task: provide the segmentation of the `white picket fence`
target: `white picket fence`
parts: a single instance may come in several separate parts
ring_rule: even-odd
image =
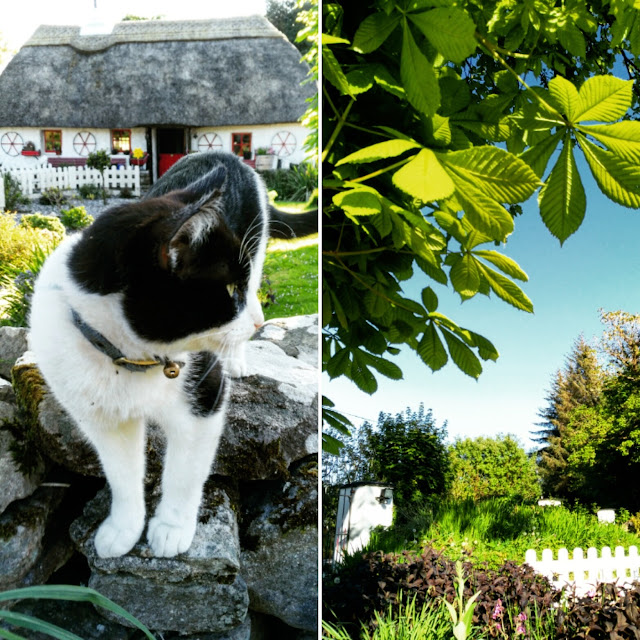
[[[102,185],[102,178],[99,171],[82,166],[54,167],[46,165],[29,168],[10,168],[4,169],[12,174],[19,182],[23,193],[27,196],[31,196],[46,189],[54,187],[62,190],[69,189],[75,189],[80,186],[88,184]],[[123,166],[119,168],[113,166],[105,170],[104,175],[106,188],[110,190],[119,190],[128,186],[136,197],[140,195],[140,166]]]
[[[605,546],[598,556],[598,550],[593,547],[589,548],[585,557],[583,549],[575,547],[571,559],[567,549],[563,548],[558,550],[558,557],[554,560],[552,550],[546,549],[542,551],[542,559],[538,560],[536,551],[530,548],[525,555],[525,562],[531,566],[535,571],[546,576],[552,585],[559,588],[567,585],[571,591],[575,585],[576,595],[583,595],[594,590],[598,583],[615,583],[621,587],[629,585],[633,582],[640,580],[640,557],[636,546],[630,546],[627,555],[623,547],[617,546],[613,555],[610,548]]]

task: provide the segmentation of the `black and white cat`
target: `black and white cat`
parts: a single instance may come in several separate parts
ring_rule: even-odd
[[[257,174],[232,154],[212,153],[186,156],[159,180],[144,200],[106,210],[83,233],[67,238],[46,261],[35,285],[30,321],[30,341],[39,367],[49,387],[97,451],[111,489],[111,512],[96,533],[95,544],[99,557],[115,557],[127,553],[138,541],[144,529],[145,424],[152,421],[162,427],[167,437],[161,499],[148,526],[147,539],[155,556],[169,557],[188,550],[194,536],[203,485],[209,473],[223,428],[229,385],[226,374],[237,377],[244,373],[244,345],[264,319],[257,296],[270,228],[274,220],[281,224],[270,235],[304,234],[317,229],[317,217],[282,214],[268,205],[265,187]]]

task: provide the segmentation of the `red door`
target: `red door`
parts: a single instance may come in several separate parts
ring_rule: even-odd
[[[158,128],[157,133],[158,155],[158,175],[161,176],[174,164],[185,155],[186,149],[186,132],[184,128]]]
[[[158,168],[159,176],[163,175],[166,171],[182,157],[186,154],[179,153],[159,153],[159,164]]]

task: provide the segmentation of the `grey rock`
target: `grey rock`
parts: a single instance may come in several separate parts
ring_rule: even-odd
[[[31,495],[39,485],[44,474],[44,465],[40,462],[36,469],[29,475],[23,474],[15,464],[11,450],[16,441],[10,432],[0,430],[0,488],[0,515],[13,502]],[[2,410],[6,403],[0,402],[0,417],[2,414]]]
[[[0,378],[0,402],[2,402],[15,405],[15,395],[12,384],[7,380]]]
[[[174,558],[155,558],[145,541],[141,540],[130,553],[122,557],[102,559],[97,556],[93,542],[97,527],[108,513],[109,493],[104,489],[87,505],[83,514],[71,527],[71,536],[79,550],[87,557],[92,572],[89,585],[121,605],[150,628],[179,631],[186,634],[200,632],[225,632],[238,626],[244,621],[248,607],[248,596],[245,582],[239,574],[239,545],[236,519],[225,492],[208,485],[201,511],[194,541],[189,551]],[[121,619],[109,614],[109,618],[125,624]]]
[[[284,350],[287,355],[297,358],[317,368],[318,364],[318,343],[319,337],[318,314],[278,319],[272,319],[266,322],[256,335],[255,340],[269,340]]]
[[[0,590],[15,588],[44,581],[69,558],[72,547],[62,541],[62,548],[55,539],[48,544],[46,538],[47,531],[56,525],[56,510],[64,495],[64,489],[41,487],[29,498],[12,503],[0,517]]]
[[[317,464],[311,463],[302,466],[288,481],[280,485],[261,501],[243,536],[242,573],[247,582],[252,610],[275,616],[290,626],[311,632],[317,632],[318,565],[317,504]]]
[[[274,342],[281,343],[290,350],[294,349],[293,341],[279,334],[289,325],[303,343],[303,353],[308,353],[317,337],[317,315],[275,321],[270,330],[278,332],[278,339],[260,339],[260,334],[247,347],[248,376],[233,381],[226,426],[213,468],[213,473],[250,480],[286,477],[288,467],[294,462],[318,450],[317,417],[318,413],[317,396],[318,379],[316,367],[309,364],[303,359],[289,355]],[[85,475],[101,477],[103,473],[96,453],[85,440],[73,421],[57,401],[38,372],[33,353],[27,352],[17,361],[13,371],[14,386],[28,417],[25,426],[41,454],[68,470]],[[159,429],[151,425],[148,430],[148,480],[157,478],[160,474],[164,439]]]
[[[17,360],[27,349],[27,337],[28,331],[26,328],[5,326],[0,328],[0,376],[8,380],[11,380],[11,370]]]

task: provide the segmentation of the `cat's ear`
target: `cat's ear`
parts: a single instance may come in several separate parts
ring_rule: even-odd
[[[179,213],[179,223],[166,244],[162,247],[161,265],[173,271],[178,271],[189,263],[189,258],[192,251],[204,242],[208,235],[213,232],[221,225],[226,224],[222,215],[223,201],[222,192],[227,170],[221,166],[217,167],[180,194],[182,200],[187,203]]]

